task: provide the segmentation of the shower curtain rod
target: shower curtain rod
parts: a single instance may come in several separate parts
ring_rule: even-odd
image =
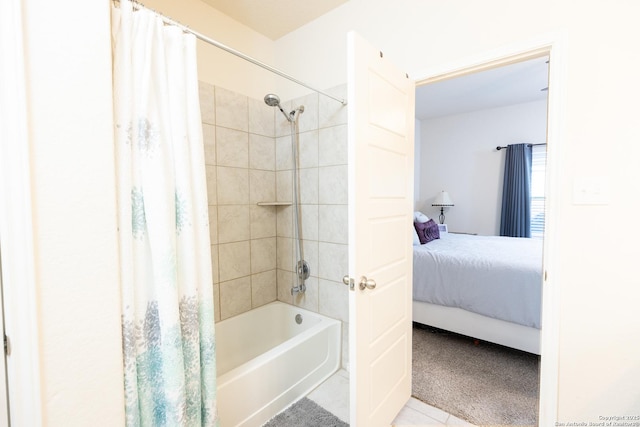
[[[130,1],[133,5],[134,9],[145,9],[154,13],[166,24],[178,27],[183,31],[193,35],[198,39],[206,43],[214,46],[276,74],[300,85],[326,96],[339,102],[346,106],[347,100],[336,97],[314,87],[299,80],[294,77],[243,53],[219,42],[204,35],[148,7],[137,1]],[[121,0],[113,0],[119,3]]]
[[[499,151],[503,149],[507,149],[510,147],[506,146],[498,146],[497,145],[496,150]],[[545,143],[539,143],[537,144],[528,144],[526,145],[533,146],[548,145]]]

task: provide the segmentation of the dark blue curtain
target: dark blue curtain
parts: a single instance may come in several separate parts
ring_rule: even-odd
[[[504,176],[500,233],[501,236],[521,237],[531,237],[530,216],[531,209],[530,202],[532,155],[532,148],[530,144],[516,144],[512,145],[508,145],[506,156]]]

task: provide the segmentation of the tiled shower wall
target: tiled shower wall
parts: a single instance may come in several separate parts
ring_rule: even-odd
[[[276,279],[276,213],[274,207],[262,207],[255,205],[259,201],[275,199],[275,166],[274,111],[262,102],[200,82],[200,97],[207,179],[216,311],[216,321],[228,318],[275,300],[277,296]]]
[[[201,82],[200,95],[207,177],[216,313],[217,322],[276,300],[287,302],[341,320],[343,324],[343,365],[347,365],[348,293],[340,278],[347,273],[347,114],[345,106],[323,95],[313,94],[282,104],[286,112],[302,104],[306,110],[299,117],[301,207],[305,258],[310,266],[311,273],[305,294],[292,296],[290,292],[294,272],[293,206],[258,206],[257,202],[292,201],[292,158],[290,125],[279,111],[263,102]],[[346,99],[346,85],[327,92]]]

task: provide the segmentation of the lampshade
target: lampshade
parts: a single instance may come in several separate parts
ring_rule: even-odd
[[[441,191],[441,192],[437,194],[432,205],[433,206],[454,206],[454,204],[451,198],[448,193],[449,192],[443,191]]]

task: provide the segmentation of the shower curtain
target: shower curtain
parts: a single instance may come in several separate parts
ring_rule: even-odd
[[[214,426],[218,424],[216,405],[216,378],[212,271],[210,251],[205,167],[196,71],[195,37],[184,34],[179,28],[164,25],[160,18],[145,9],[133,11],[130,1],[120,0],[120,7],[112,7],[112,33],[114,68],[115,145],[122,298],[122,320],[126,422],[126,426]]]

